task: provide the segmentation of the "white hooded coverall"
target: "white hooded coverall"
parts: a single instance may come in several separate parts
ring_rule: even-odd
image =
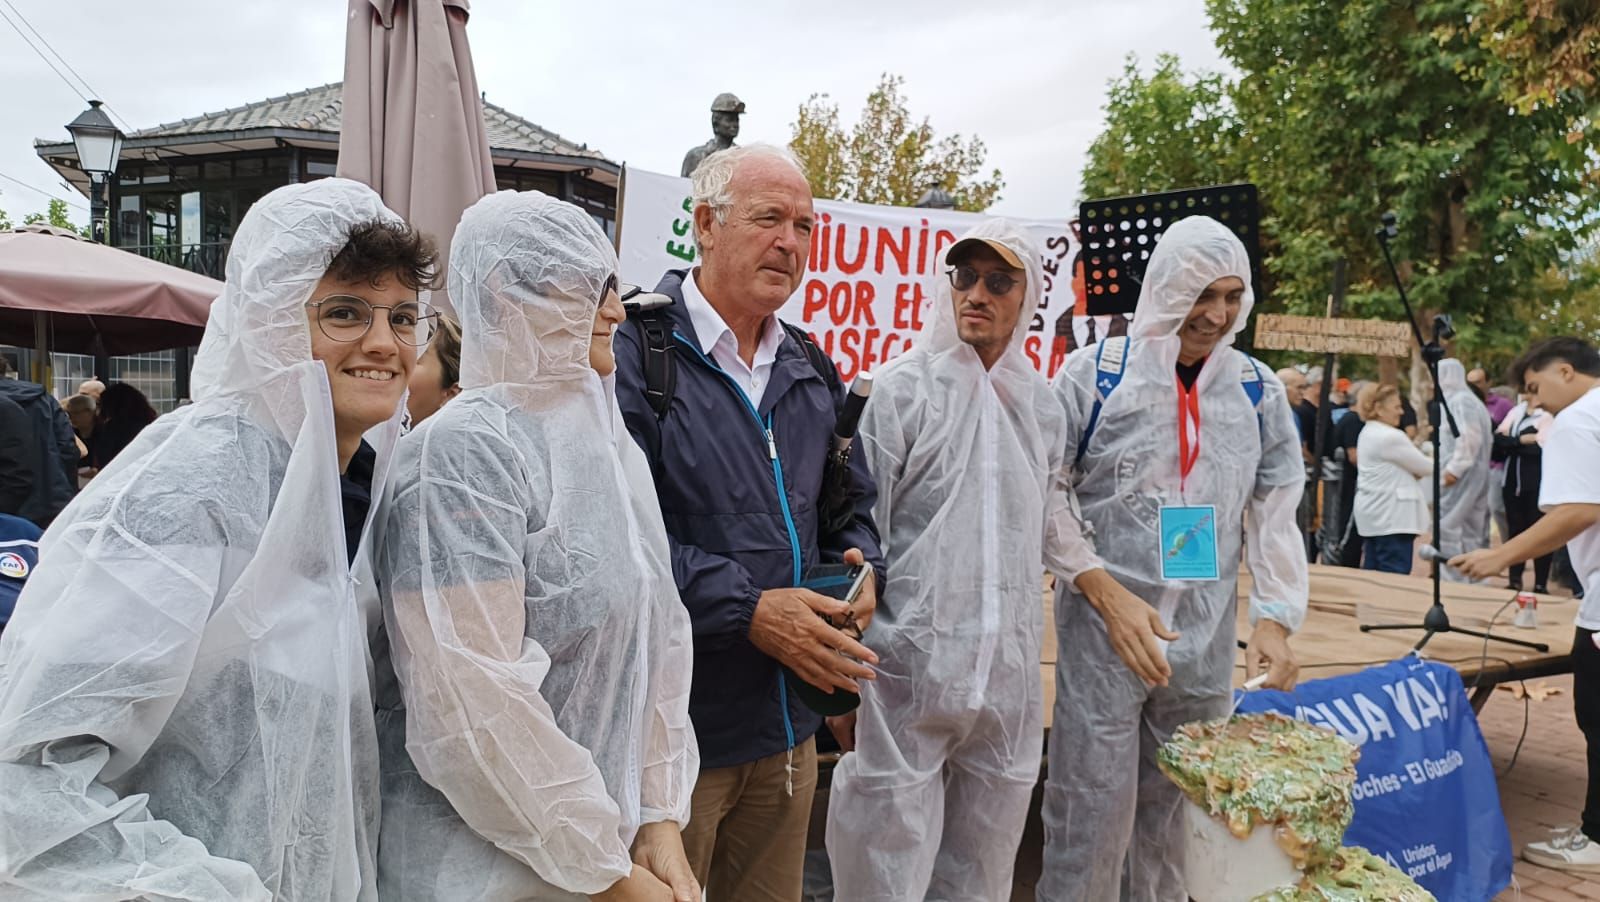
[[[1490,468],[1493,430],[1492,420],[1485,405],[1468,386],[1465,369],[1460,360],[1449,358],[1439,362],[1439,376],[1443,395],[1460,433],[1459,438],[1453,434],[1442,412],[1435,427],[1440,429],[1442,469],[1441,476],[1440,534],[1435,545],[1445,558],[1489,547],[1489,493],[1499,491]],[[1447,581],[1463,582],[1467,579],[1453,568],[1443,567],[1441,572]],[[1445,475],[1454,475],[1458,481],[1446,487],[1442,480]]]
[[[500,192],[467,209],[451,243],[449,290],[462,326],[461,393],[402,440],[378,551],[380,588],[398,688],[380,670],[379,729],[384,783],[379,887],[383,900],[568,900],[605,890],[631,871],[630,847],[640,823],[686,822],[699,759],[687,712],[692,656],[689,620],[672,578],[664,529],[647,464],[616,414],[613,393],[587,361],[590,337],[604,286],[618,268],[613,248],[586,212],[537,192]]]
[[[1265,388],[1259,415],[1240,383],[1251,363],[1231,345],[1253,305],[1248,257],[1240,241],[1220,223],[1200,215],[1171,224],[1151,255],[1130,333],[1128,357],[1120,384],[1104,403],[1095,432],[1072,479],[1110,576],[1156,608],[1165,624],[1182,635],[1165,650],[1172,673],[1168,687],[1149,688],[1125,665],[1110,645],[1104,620],[1068,580],[1058,580],[1055,611],[1059,648],[1043,817],[1047,844],[1037,898],[1051,902],[1180,902],[1187,898],[1183,877],[1182,792],[1156,769],[1155,751],[1180,724],[1226,714],[1235,657],[1236,580],[1240,556],[1247,557],[1253,580],[1249,621],[1267,617],[1295,630],[1304,618],[1308,572],[1295,514],[1304,482],[1299,440],[1283,387],[1268,367],[1256,365]],[[1233,328],[1207,357],[1194,384],[1199,400],[1198,459],[1180,491],[1177,385],[1178,331],[1207,286],[1226,275],[1244,279],[1246,290]],[[1219,579],[1208,582],[1162,582],[1158,510],[1165,505],[1214,505]],[[1071,356],[1052,387],[1068,418],[1065,459],[1073,461],[1096,399],[1097,353],[1088,349]]]
[[[358,605],[355,588],[371,580],[363,551],[352,574],[346,553],[336,437],[327,371],[312,355],[306,301],[356,223],[398,219],[369,187],[345,179],[329,179],[277,189],[252,205],[233,240],[223,293],[214,303],[192,375],[195,403],[156,419],[68,507],[44,536],[40,566],[27,584],[0,647],[0,898],[28,900],[369,900],[375,898],[378,777],[367,637],[379,614]],[[400,417],[368,434],[378,453],[372,493],[379,494]]]
[[[1052,504],[1065,445],[1065,418],[1046,381],[1027,361],[1021,348],[1039,303],[1042,272],[1038,247],[1022,228],[1006,220],[990,220],[965,235],[1000,242],[1025,263],[1026,289],[1010,345],[990,370],[958,335],[951,284],[943,268],[934,276],[931,336],[880,371],[860,426],[861,447],[879,487],[874,516],[883,537],[889,579],[865,642],[880,655],[877,681],[863,682],[854,752],[844,755],[832,775],[827,843],[839,900],[1009,900],[1014,860],[1041,761],[1043,736],[1039,667],[1045,546],[1077,558],[1073,570],[1099,565],[1074,520],[1064,534],[1047,533],[1047,518],[1067,506]]]

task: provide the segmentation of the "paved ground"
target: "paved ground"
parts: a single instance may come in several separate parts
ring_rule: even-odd
[[[1499,779],[1502,804],[1517,854],[1526,842],[1544,838],[1552,826],[1578,823],[1586,782],[1585,745],[1573,719],[1570,676],[1530,682],[1531,686],[1559,687],[1562,693],[1528,703],[1528,735],[1514,768]],[[1529,864],[1519,858],[1514,869],[1523,900],[1600,900],[1600,873],[1583,878]],[[1506,771],[1524,723],[1524,703],[1502,689],[1488,702],[1478,718],[1498,772]],[[1519,898],[1515,884],[1497,898],[1508,902]]]

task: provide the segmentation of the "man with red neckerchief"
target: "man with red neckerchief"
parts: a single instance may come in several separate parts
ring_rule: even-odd
[[[1241,557],[1252,571],[1248,673],[1268,672],[1268,687],[1291,689],[1298,671],[1286,638],[1304,619],[1307,596],[1306,557],[1294,519],[1305,480],[1297,428],[1282,384],[1268,367],[1231,347],[1253,304],[1248,255],[1237,237],[1217,221],[1197,216],[1170,225],[1151,256],[1128,340],[1111,340],[1071,357],[1052,389],[1067,413],[1069,475],[1104,565],[1059,580],[1055,602],[1059,653],[1043,817],[1046,843],[1039,900],[1178,902],[1184,901],[1182,794],[1155,766],[1156,750],[1180,724],[1227,715],[1234,662],[1237,577]]]

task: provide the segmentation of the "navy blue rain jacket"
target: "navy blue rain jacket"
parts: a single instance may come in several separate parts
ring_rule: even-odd
[[[632,318],[619,328],[615,342],[618,403],[631,432],[650,460],[670,544],[675,581],[693,622],[695,653],[690,709],[704,768],[733,766],[777,754],[813,736],[822,720],[799,701],[777,662],[756,648],[747,637],[752,615],[761,591],[796,585],[801,575],[818,562],[838,563],[847,548],[859,547],[883,579],[883,560],[871,510],[877,492],[860,454],[851,461],[858,496],[854,523],[820,543],[816,507],[837,410],[845,395],[841,383],[825,383],[793,336],[784,336],[764,396],[756,408],[700,347],[680,292],[686,271],[670,271],[655,290],[675,300],[665,311],[674,331],[676,386],[672,406],[660,421],[646,399],[642,359],[643,335]],[[768,429],[777,447],[777,460],[769,454]]]

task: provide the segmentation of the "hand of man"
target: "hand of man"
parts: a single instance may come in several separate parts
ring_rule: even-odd
[[[1499,558],[1498,549],[1479,549],[1455,556],[1448,561],[1448,565],[1470,580],[1482,580],[1499,574],[1506,566]]]
[[[672,891],[668,886],[636,862],[632,868],[630,875],[619,880],[607,889],[599,893],[591,894],[590,898],[596,902],[677,902]]]
[[[1156,640],[1176,641],[1180,634],[1166,628],[1153,607],[1127,590],[1104,570],[1097,568],[1079,575],[1075,581],[1078,588],[1102,617],[1113,649],[1130,669],[1149,686],[1166,686],[1171,676],[1171,668]]]
[[[875,679],[875,673],[861,662],[876,664],[879,659],[874,653],[830,624],[840,620],[849,608],[844,602],[802,588],[782,588],[762,592],[749,626],[749,639],[760,650],[788,667],[800,678],[830,694],[837,688],[859,694],[858,679]]]
[[[877,582],[876,573],[872,573],[867,579],[861,591],[849,609],[858,628],[863,632],[867,629],[874,614],[877,601],[876,592]],[[864,566],[866,562],[863,552],[857,548],[852,548],[845,551],[843,557],[844,563],[853,566]]]
[[[1451,487],[1458,481],[1458,477],[1454,474],[1447,472],[1443,474],[1442,482],[1445,487]]]
[[[689,865],[678,825],[668,820],[641,825],[638,829],[632,848],[633,861],[644,868],[670,888],[674,902],[700,902],[702,891]]]
[[[858,711],[852,711],[841,716],[824,718],[826,723],[839,745],[842,752],[850,752],[855,750],[855,736]]]
[[[1520,434],[1519,438],[1520,444],[1527,445],[1532,445],[1538,443],[1538,436],[1536,432],[1528,432]]]
[[[1263,619],[1258,622],[1249,639],[1246,650],[1246,660],[1247,680],[1256,677],[1265,669],[1269,676],[1262,687],[1287,691],[1294,689],[1298,675],[1298,664],[1288,644],[1289,630],[1281,624],[1274,621]]]

